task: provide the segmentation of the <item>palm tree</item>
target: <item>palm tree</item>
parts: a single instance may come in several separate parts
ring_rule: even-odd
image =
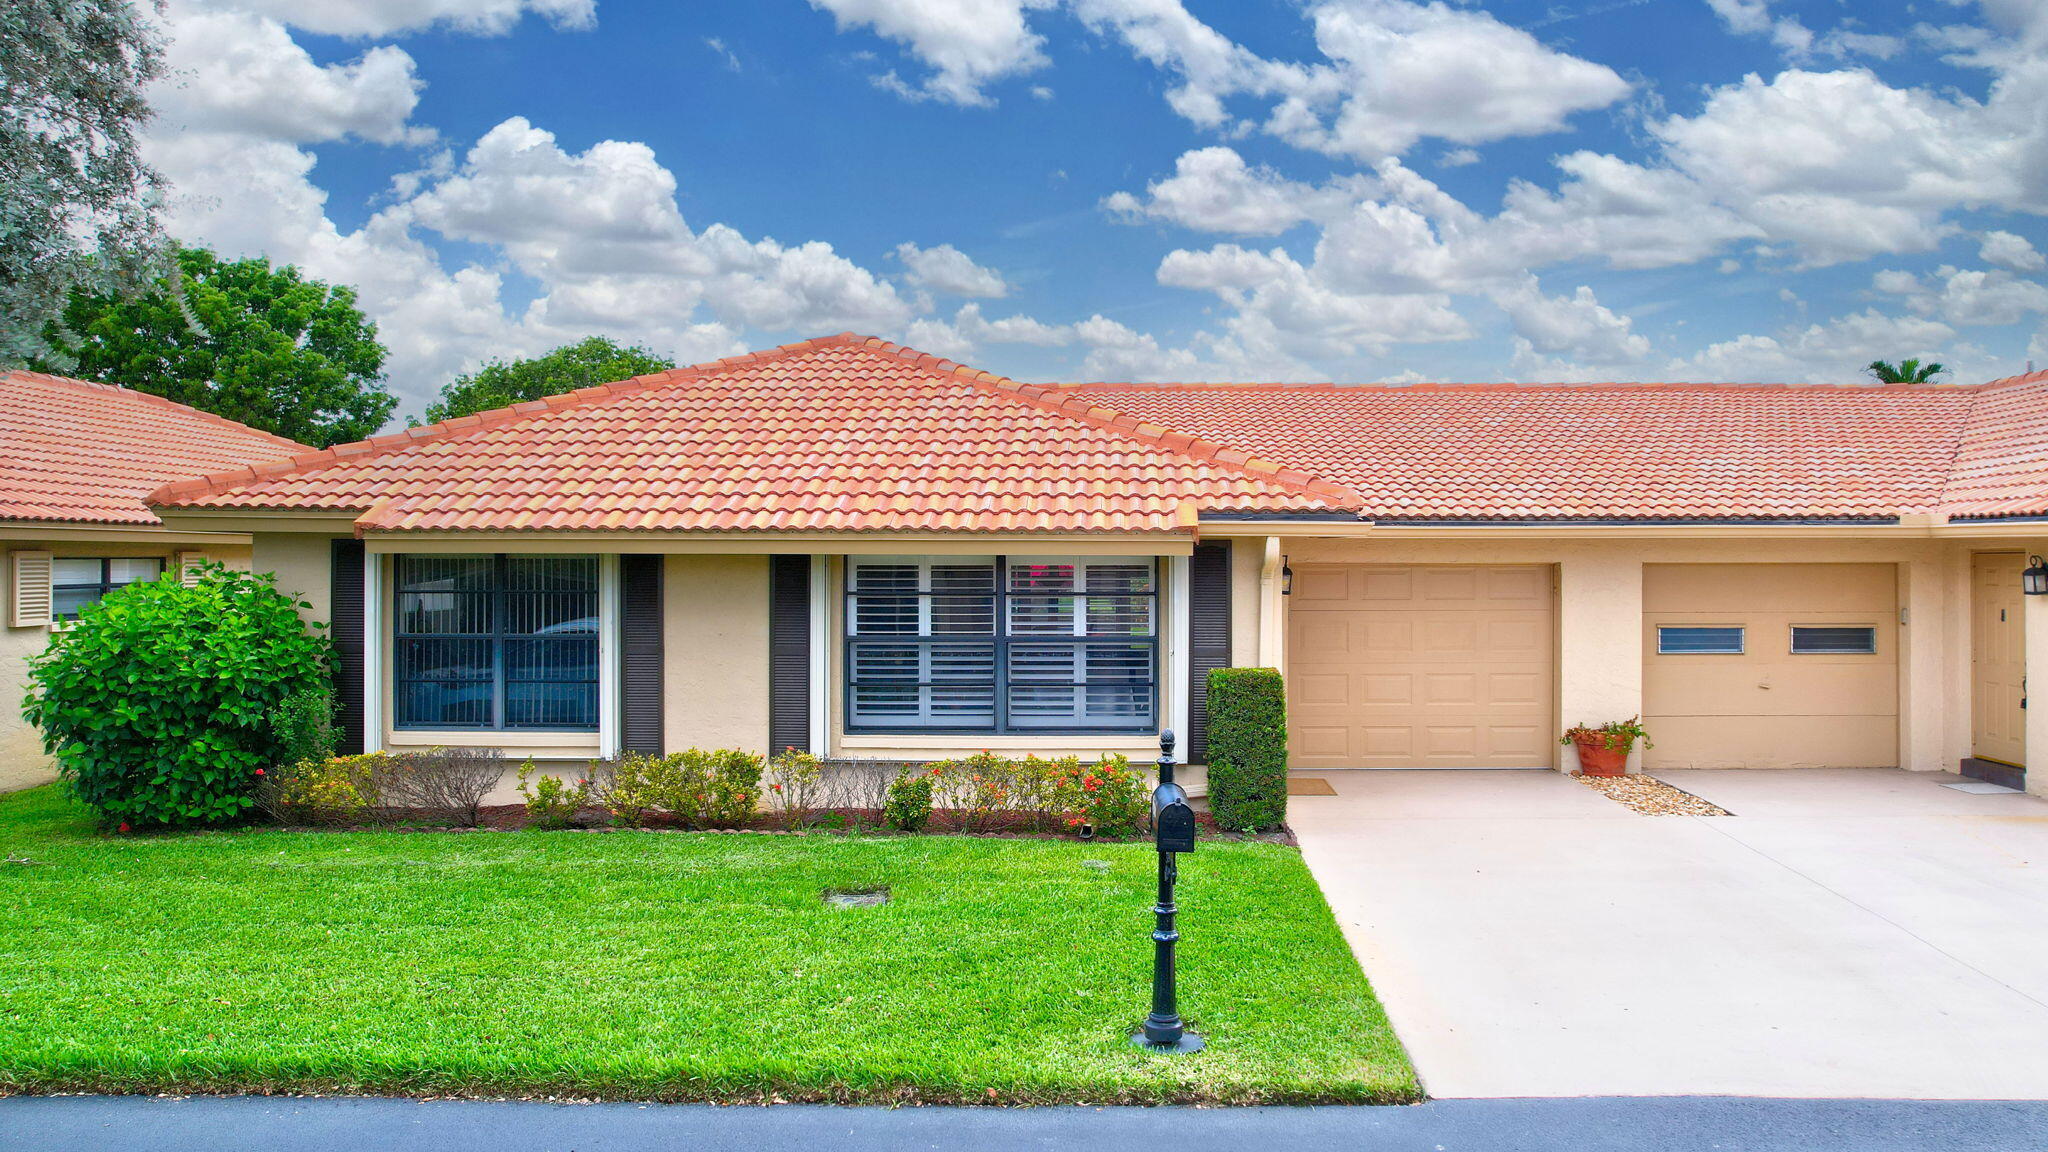
[[[1918,358],[1906,358],[1895,364],[1882,360],[1873,361],[1864,370],[1878,382],[1889,384],[1902,383],[1917,384],[1930,382],[1947,371],[1943,365],[1937,362],[1930,362],[1923,365]]]

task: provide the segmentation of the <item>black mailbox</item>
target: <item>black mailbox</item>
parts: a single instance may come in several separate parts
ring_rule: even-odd
[[[1194,812],[1187,802],[1185,790],[1176,783],[1163,782],[1154,789],[1152,801],[1153,825],[1157,851],[1164,853],[1186,853],[1195,851],[1196,825]]]

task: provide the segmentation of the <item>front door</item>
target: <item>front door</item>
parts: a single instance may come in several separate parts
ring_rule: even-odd
[[[2025,669],[2024,664],[2021,577],[2026,558],[2020,553],[1977,554],[1973,559],[1972,632],[1973,678],[1972,682],[1973,756],[2019,766],[2025,763],[2024,730]]]

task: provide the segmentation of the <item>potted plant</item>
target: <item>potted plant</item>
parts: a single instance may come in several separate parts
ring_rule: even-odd
[[[1638,716],[1624,721],[1612,721],[1597,726],[1579,725],[1567,730],[1559,743],[1575,746],[1581,773],[1588,776],[1619,776],[1624,774],[1627,759],[1638,739],[1646,749],[1653,746]]]

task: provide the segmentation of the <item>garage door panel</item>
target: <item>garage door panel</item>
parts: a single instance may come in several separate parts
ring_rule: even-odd
[[[1658,717],[1651,733],[1656,746],[1644,752],[1644,767],[1649,770],[1694,768],[1805,767],[1889,767],[1897,765],[1896,717],[1876,715],[1857,717],[1776,716],[1756,718],[1735,726],[1725,717]]]
[[[1885,564],[1646,565],[1644,583],[1644,722],[1656,746],[1644,754],[1648,768],[1721,767],[1889,766],[1897,763],[1896,566]],[[1790,650],[1793,625],[1853,625],[1873,628],[1876,652],[1862,654],[1795,654]],[[1657,651],[1658,626],[1741,626],[1744,651],[1730,654],[1664,654]]]
[[[1545,737],[1552,723],[1550,578],[1548,568],[1404,567],[1297,565],[1296,596],[1289,600],[1289,703],[1293,761],[1296,767],[1519,767],[1547,765],[1555,756]],[[1297,595],[1311,579],[1321,594],[1312,602]],[[1352,637],[1345,645],[1316,640],[1329,632]]]

